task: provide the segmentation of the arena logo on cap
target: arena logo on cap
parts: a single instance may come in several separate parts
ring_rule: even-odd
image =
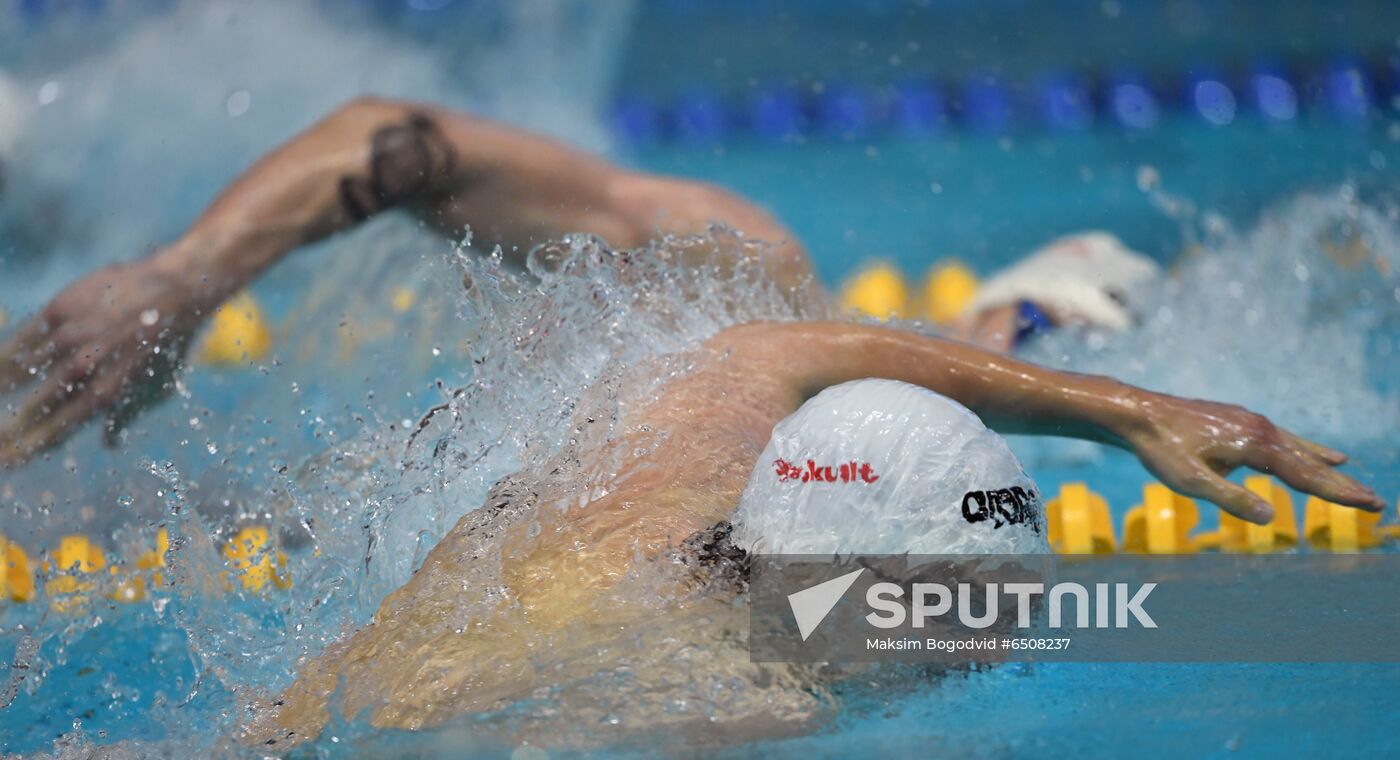
[[[875,473],[870,463],[853,460],[836,465],[818,465],[815,460],[807,459],[804,466],[791,463],[781,458],[774,460],[775,471],[779,482],[798,481],[805,483],[813,482],[836,483],[859,483],[870,484],[879,480],[880,476]]]
[[[1042,531],[1038,495],[1033,489],[1028,491],[1020,487],[1010,487],[1001,489],[969,492],[964,495],[961,507],[964,518],[969,524],[991,520],[994,528],[1000,528],[1005,525],[1028,524],[1037,535]]]

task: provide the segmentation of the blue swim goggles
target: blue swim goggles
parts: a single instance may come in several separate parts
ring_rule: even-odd
[[[1054,329],[1056,325],[1049,315],[1032,302],[1027,300],[1018,301],[1013,346],[1018,348],[1033,335]]]

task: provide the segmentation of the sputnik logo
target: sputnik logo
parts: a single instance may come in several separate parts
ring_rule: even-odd
[[[805,642],[864,571],[863,568],[788,595],[788,600],[800,633],[801,639]]]

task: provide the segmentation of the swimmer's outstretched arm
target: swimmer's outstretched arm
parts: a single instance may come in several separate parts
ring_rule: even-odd
[[[828,386],[860,378],[879,377],[920,385],[953,398],[979,414],[988,425],[1003,432],[1059,435],[1105,442],[1132,451],[1163,483],[1184,494],[1207,499],[1243,519],[1266,524],[1274,511],[1264,500],[1223,477],[1240,465],[1276,475],[1295,489],[1341,504],[1379,512],[1386,504],[1373,491],[1332,468],[1345,462],[1346,456],[1277,427],[1267,419],[1240,407],[1155,393],[1108,378],[1054,371],[961,343],[894,329],[841,323],[758,323],[729,329],[714,339],[714,345],[766,366],[799,396],[810,396]]]
[[[778,275],[792,279],[807,273],[806,257],[793,236],[762,209],[730,193],[699,182],[631,172],[547,138],[458,112],[427,105],[367,97],[355,100],[262,159],[223,192],[180,240],[156,256],[168,271],[202,273],[224,297],[232,290],[217,281],[231,279],[240,287],[288,251],[354,225],[382,211],[401,206],[454,238],[470,227],[477,243],[523,252],[538,244],[579,232],[597,234],[621,248],[641,247],[661,233],[682,235],[702,232],[712,223],[720,221],[777,246]]]
[[[470,226],[478,242],[523,252],[535,244],[577,232],[598,234],[619,247],[639,247],[660,234],[691,235],[718,221],[778,246],[766,260],[780,284],[798,284],[809,272],[805,254],[792,235],[763,210],[733,195],[706,184],[627,171],[548,139],[428,105],[364,98],[351,102],[260,160],[227,187],[178,241],[137,262],[105,268],[69,286],[0,349],[0,395],[34,384],[31,394],[10,409],[0,404],[0,466],[13,465],[61,441],[90,416],[110,412],[109,435],[148,402],[167,393],[189,335],[218,305],[288,253],[394,207],[404,208],[454,237]]]

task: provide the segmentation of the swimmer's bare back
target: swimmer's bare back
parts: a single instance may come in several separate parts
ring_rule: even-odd
[[[106,414],[109,443],[129,419],[147,405],[169,393],[189,336],[221,303],[289,253],[393,208],[408,211],[455,240],[470,226],[475,243],[487,251],[499,244],[508,255],[521,256],[533,246],[574,233],[598,234],[617,248],[639,248],[660,235],[690,235],[720,222],[776,246],[763,258],[780,285],[798,285],[810,272],[805,254],[793,236],[761,208],[707,184],[628,171],[553,141],[478,118],[423,104],[364,98],[353,101],[262,158],[224,190],[180,238],[143,259],[103,268],[70,285],[0,348],[0,399],[13,392],[12,407],[0,406],[0,467],[16,465],[63,440],[89,418]],[[708,251],[685,252],[702,259]]]
[[[824,387],[870,376],[908,382],[942,393],[969,407],[997,430],[1084,438],[1132,450],[1168,487],[1206,499],[1247,520],[1264,523],[1273,515],[1270,505],[1222,476],[1241,465],[1274,474],[1299,491],[1372,511],[1384,506],[1373,492],[1333,469],[1345,456],[1296,436],[1242,408],[1157,394],[1105,378],[1052,371],[962,344],[889,328],[839,323],[756,323],[727,329],[706,342],[694,371],[666,385],[656,400],[626,422],[628,433],[609,444],[624,453],[643,448],[645,455],[626,457],[615,478],[595,489],[606,495],[586,501],[570,486],[545,481],[508,481],[496,489],[487,505],[463,518],[432,552],[409,583],[385,599],[372,623],[306,666],[297,682],[272,706],[262,708],[247,736],[261,742],[295,742],[314,736],[327,719],[332,692],[350,718],[366,710],[374,725],[418,728],[529,696],[537,688],[610,668],[599,654],[619,651],[602,645],[663,625],[671,637],[702,643],[717,617],[693,615],[698,601],[679,602],[673,611],[639,603],[625,588],[638,563],[659,560],[729,516],[775,424]],[[709,666],[731,674],[748,668],[743,650],[711,646]],[[810,718],[812,706],[774,700],[772,727]]]

